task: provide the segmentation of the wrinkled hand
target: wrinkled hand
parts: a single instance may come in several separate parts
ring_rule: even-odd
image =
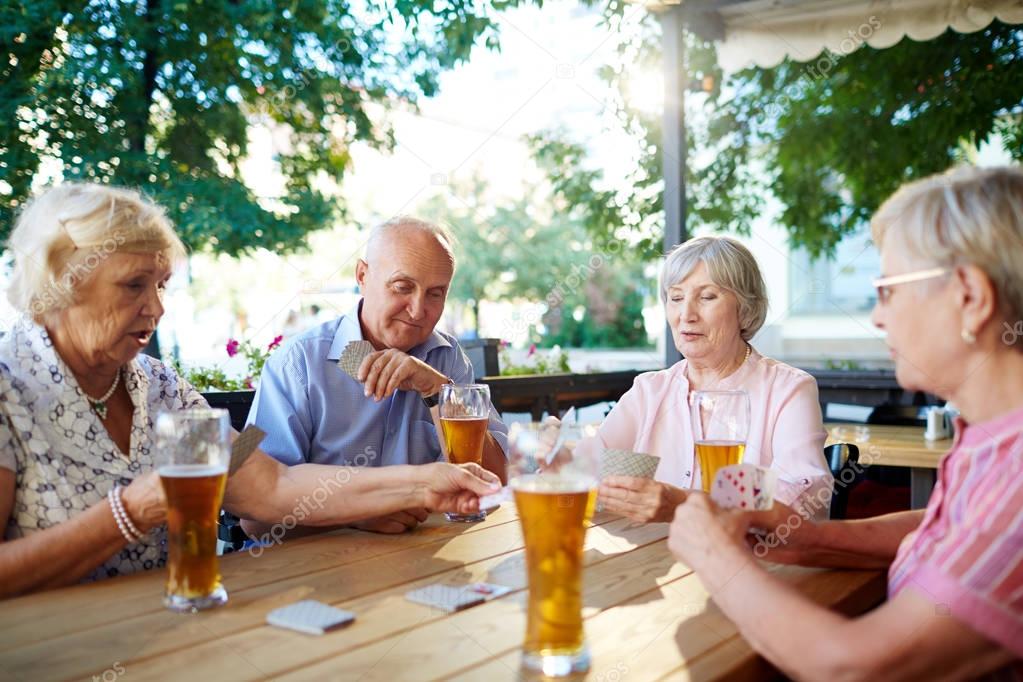
[[[705,493],[690,490],[684,503],[677,507],[670,527],[668,545],[675,557],[690,567],[696,568],[701,561],[713,554],[730,549],[741,549],[746,554],[745,537],[751,522],[752,513],[721,509]]]
[[[746,542],[757,558],[779,563],[794,564],[806,563],[809,553],[816,545],[817,524],[789,506],[775,501],[771,509],[766,511],[750,512],[743,514],[749,521],[748,527],[751,531],[746,536]]]
[[[379,401],[389,396],[398,390],[415,391],[428,396],[437,392],[440,386],[449,380],[445,376],[424,362],[396,349],[388,349],[369,354],[361,364],[357,374],[359,381],[363,382],[365,395]]]
[[[608,476],[602,481],[598,491],[598,501],[605,511],[622,515],[634,521],[643,523],[656,522],[671,522],[677,506],[686,500],[686,491],[667,484],[649,479],[625,476]]]
[[[413,508],[382,516],[369,519],[352,524],[352,527],[371,532],[386,534],[399,534],[413,529],[420,523],[426,520],[429,515],[429,510],[422,508]]]
[[[479,509],[479,497],[497,492],[501,486],[500,480],[496,475],[476,464],[466,464],[456,465],[443,462],[436,462],[416,467],[421,475],[422,494],[425,506],[432,510],[469,514],[476,513]]]
[[[122,490],[122,502],[126,513],[138,529],[144,533],[153,528],[166,522],[166,498],[157,472],[153,471],[143,475],[136,479],[128,486]]]

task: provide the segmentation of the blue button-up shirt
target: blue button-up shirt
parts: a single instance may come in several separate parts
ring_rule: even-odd
[[[361,301],[350,313],[314,328],[289,341],[269,358],[263,370],[248,420],[267,432],[260,448],[286,465],[306,463],[365,466],[430,463],[443,458],[437,432],[429,411],[417,392],[399,390],[378,403],[364,395],[364,386],[336,365],[348,342],[363,339],[358,316]],[[472,366],[454,338],[436,330],[425,342],[411,349],[408,354],[425,362],[457,383],[473,383]],[[507,429],[491,405],[490,431],[506,453],[507,449]]]

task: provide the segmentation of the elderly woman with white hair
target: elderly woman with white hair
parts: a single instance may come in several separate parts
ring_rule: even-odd
[[[164,311],[162,300],[173,267],[186,253],[162,209],[132,191],[87,184],[68,184],[45,192],[23,211],[7,245],[15,259],[9,298],[24,318],[0,338],[0,529],[0,597],[155,568],[164,564],[166,504],[154,467],[153,421],[158,411],[209,407],[201,394],[159,361],[139,354],[149,341]],[[431,464],[368,470],[349,478],[344,493],[309,511],[304,524],[331,526],[422,507],[466,513],[478,510],[478,497],[500,487],[497,477],[475,465]],[[287,468],[258,450],[229,479],[223,505],[234,514],[271,524],[279,522],[340,468],[309,464]]]
[[[624,476],[608,476],[601,484],[598,495],[604,509],[643,522],[668,522],[690,488],[699,487],[700,471],[695,457],[689,403],[691,393],[698,390],[745,390],[749,395],[751,411],[744,461],[775,470],[779,481],[777,499],[790,504],[800,504],[817,516],[827,516],[833,480],[822,452],[825,437],[816,383],[810,374],[759,354],[749,343],[766,318],[767,302],[765,283],[754,257],[741,243],[726,237],[696,237],[677,247],[666,256],[661,279],[661,295],[675,345],[685,358],[668,369],[641,374],[604,421],[597,434],[604,447],[653,454],[661,459],[653,480]]]
[[[1023,315],[1023,171],[1017,168],[976,169],[967,167],[905,185],[879,208],[872,221],[873,240],[881,252],[882,277],[874,282],[878,294],[872,321],[886,332],[901,387],[935,393],[956,403],[961,412],[953,448],[942,460],[936,485],[926,510],[907,511],[865,520],[813,522],[780,505],[770,512],[744,513],[719,509],[703,495],[692,495],[677,509],[668,545],[679,559],[695,570],[717,605],[733,620],[744,638],[787,676],[796,679],[910,680],[1013,679],[1023,678],[1023,338],[1016,332]],[[865,615],[851,619],[820,606],[769,574],[753,558],[817,566],[888,569],[888,601]]]

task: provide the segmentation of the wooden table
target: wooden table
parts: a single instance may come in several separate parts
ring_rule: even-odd
[[[923,437],[924,431],[923,427],[905,426],[871,425],[848,423],[825,424],[828,432],[827,444],[842,442],[856,444],[860,451],[860,462],[874,466],[901,466],[910,468],[911,480],[911,506],[915,509],[926,507],[936,479],[936,471],[942,458],[952,446],[952,439],[929,441]]]
[[[163,570],[34,595],[0,603],[0,680],[120,679],[122,671],[125,681],[178,679],[189,680],[403,680],[407,679],[510,680],[519,678],[519,649],[524,630],[525,580],[521,534],[512,508],[504,507],[476,525],[447,524],[435,515],[416,531],[396,537],[347,530],[288,542],[257,557],[242,552],[222,558],[222,568],[230,599],[227,607],[195,615],[171,614],[161,606]],[[666,547],[666,524],[638,525],[601,513],[587,535],[585,586],[586,631],[593,658],[591,680],[761,678],[772,673],[712,603],[698,578],[672,558]],[[878,571],[834,571],[770,565],[771,570],[816,601],[850,614],[863,612],[883,601],[885,577]],[[412,588],[443,580],[486,580],[514,587],[512,594],[452,615],[406,601],[402,596]],[[358,620],[346,629],[315,638],[265,625],[267,611],[301,599],[316,599],[354,611]]]

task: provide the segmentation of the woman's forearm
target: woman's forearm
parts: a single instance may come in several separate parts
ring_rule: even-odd
[[[125,541],[117,526],[108,502],[103,500],[67,521],[18,539],[0,543],[0,597],[5,598],[42,589],[59,587],[76,583],[124,547]]]
[[[846,646],[842,634],[847,619],[826,609],[820,608],[791,587],[768,574],[747,554],[735,547],[726,546],[714,552],[696,570],[717,605],[736,625],[742,636],[757,651],[788,675],[798,679],[825,679],[834,669],[836,654],[835,648]],[[809,648],[807,642],[817,643]]]
[[[369,467],[347,467],[307,464],[288,467],[257,451],[229,481],[224,506],[238,517],[266,524],[278,524],[316,526],[332,526],[383,515],[408,508],[425,506],[425,485],[420,474],[421,467],[409,466]]]
[[[895,513],[869,519],[825,522],[818,524],[815,535],[816,543],[807,551],[808,565],[849,568],[885,568],[892,562],[903,539],[918,527],[923,517],[922,509]]]

